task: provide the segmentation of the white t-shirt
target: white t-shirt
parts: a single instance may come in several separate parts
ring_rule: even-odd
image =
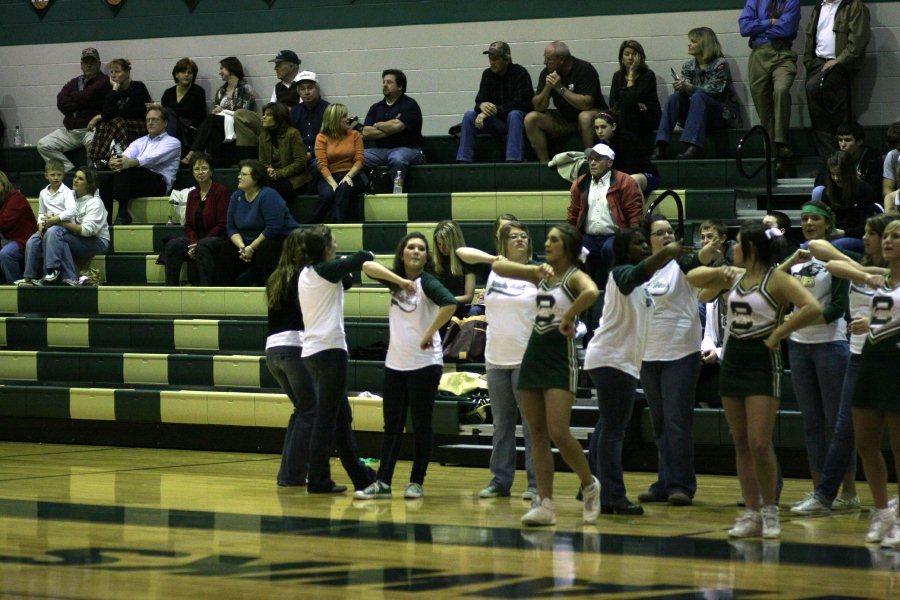
[[[825,262],[813,258],[808,262],[792,265],[790,272],[816,299],[824,307],[831,303],[832,295],[833,277],[827,270]],[[825,343],[835,341],[846,341],[846,320],[842,316],[830,323],[814,325],[797,330],[790,335],[790,341],[809,344],[816,343]]]
[[[402,289],[392,291],[389,312],[389,324],[390,340],[384,366],[397,371],[412,371],[431,366],[443,364],[441,339],[439,333],[435,332],[432,338],[432,347],[422,351],[419,346],[425,332],[434,321],[441,307],[449,304],[456,305],[454,297],[434,276],[428,273],[424,273],[415,280],[416,291],[413,295]]]
[[[655,306],[654,313],[648,332],[648,337],[644,357],[644,361],[673,361],[694,353],[698,353],[702,334],[699,317],[698,304],[699,289],[690,284],[677,261],[672,260],[654,274],[644,287],[653,298]]]
[[[610,185],[611,171],[595,182],[591,177],[588,196],[588,207],[585,226],[585,232],[594,235],[609,235],[615,233],[618,228],[612,216],[607,198],[607,193]]]
[[[841,2],[836,0],[830,3],[826,2],[822,3],[817,24],[817,30],[815,44],[816,56],[827,59],[831,59],[836,58],[836,37],[833,30],[836,12]]]
[[[850,315],[851,319],[858,317],[870,317],[872,305],[872,301],[875,291],[874,289],[851,281],[849,291],[849,301]],[[850,352],[853,354],[861,354],[867,334],[850,334]]]
[[[537,311],[536,301],[537,289],[533,283],[517,279],[503,277],[491,271],[484,290],[486,316],[489,323],[485,352],[486,362],[491,365],[514,368],[520,365],[526,348]]]
[[[62,182],[56,192],[51,192],[49,183],[39,194],[38,222],[43,223],[49,214],[54,214],[59,216],[61,220],[71,222],[74,218],[76,214],[76,202],[74,194],[70,188]]]

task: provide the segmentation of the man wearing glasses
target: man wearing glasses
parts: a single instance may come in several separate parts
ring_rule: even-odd
[[[132,223],[132,218],[128,210],[130,199],[136,197],[166,196],[170,193],[179,165],[181,146],[178,139],[167,134],[166,129],[168,122],[165,111],[157,105],[153,105],[146,111],[146,123],[148,134],[132,142],[122,154],[111,157],[109,165],[114,172],[112,180],[112,199],[119,201],[119,212],[114,225],[128,225]],[[112,214],[112,205],[109,201],[107,208],[110,215]]]
[[[568,222],[582,232],[584,245],[590,252],[586,262],[587,271],[599,288],[604,288],[612,257],[612,247],[615,234],[618,230],[639,226],[643,211],[642,194],[635,181],[628,174],[611,169],[616,153],[607,145],[599,142],[588,151],[589,173],[578,178],[570,189],[570,204],[567,212]]]

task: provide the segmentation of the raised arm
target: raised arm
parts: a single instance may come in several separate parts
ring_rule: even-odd
[[[795,311],[791,317],[776,328],[767,338],[765,342],[767,347],[774,350],[780,346],[780,342],[794,332],[822,320],[822,308],[814,296],[793,277],[780,271],[774,271],[770,280],[769,289],[778,301],[782,304],[791,304],[795,305]]]
[[[362,271],[366,274],[374,279],[402,288],[411,293],[416,292],[416,287],[414,282],[401,277],[383,265],[375,261],[365,261],[362,266]]]

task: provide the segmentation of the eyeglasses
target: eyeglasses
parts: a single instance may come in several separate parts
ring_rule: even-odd
[[[670,235],[674,236],[675,232],[673,228],[658,230],[650,234],[653,236],[660,238]]]
[[[509,240],[528,240],[529,238],[528,234],[520,233],[516,233],[512,234],[509,234],[508,237]]]
[[[209,166],[202,166],[198,165],[193,167],[193,171],[198,172],[208,172],[211,170]]]

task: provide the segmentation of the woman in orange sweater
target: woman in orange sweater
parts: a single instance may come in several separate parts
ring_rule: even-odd
[[[333,217],[330,223],[343,223],[354,210],[356,198],[363,195],[368,180],[362,171],[364,157],[362,135],[358,132],[350,128],[347,107],[342,104],[336,103],[328,106],[325,111],[321,129],[315,140],[315,152],[318,168],[322,177],[318,184],[319,201],[309,222],[314,223],[323,222],[325,214],[333,207]]]

